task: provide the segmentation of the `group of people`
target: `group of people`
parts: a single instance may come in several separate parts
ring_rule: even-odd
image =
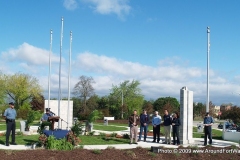
[[[160,126],[162,125],[164,126],[165,138],[165,142],[163,143],[167,144],[180,145],[179,133],[179,129],[181,124],[181,121],[178,113],[176,111],[172,116],[169,114],[167,109],[165,109],[164,112],[163,118],[163,122],[162,124],[162,119],[157,110],[154,113],[151,120],[146,110],[143,110],[143,114],[142,112],[138,117],[137,112],[135,109],[133,113],[129,118],[130,136],[130,144],[138,144],[139,141],[141,141],[142,135],[144,132],[144,140],[142,141],[146,142],[147,135],[148,129],[148,125],[151,123],[153,127],[153,141],[151,142],[157,143],[155,142],[159,143],[160,141]],[[211,132],[212,128],[211,127],[213,123],[213,118],[208,114],[210,113],[206,113],[203,123],[205,136],[204,137],[204,145],[207,145],[207,138],[209,139],[209,143],[211,146],[212,142],[212,136]],[[171,129],[172,131],[173,139],[173,143],[171,143]],[[138,136],[138,126],[140,126],[140,130],[139,137]]]

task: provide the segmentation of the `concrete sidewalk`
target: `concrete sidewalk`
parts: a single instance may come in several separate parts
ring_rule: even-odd
[[[151,148],[152,146],[157,147],[173,148],[177,148],[179,147],[175,145],[171,145],[160,143],[152,143],[152,137],[148,137],[146,142],[141,141],[136,144],[116,144],[98,145],[84,145],[83,148],[86,149],[92,150],[95,149],[106,149],[109,147],[113,147],[116,149],[131,149],[139,147],[146,148]],[[19,145],[13,145],[7,146],[0,144],[0,149],[7,150],[31,150],[32,148],[32,146]],[[239,144],[237,143],[226,141],[221,140],[217,140],[213,139],[213,143],[212,146],[217,147],[227,147],[232,145],[239,146]],[[201,138],[192,138],[194,139],[194,143],[187,145],[183,145],[183,147],[192,146],[196,146],[200,148],[203,147],[203,139]],[[159,142],[163,142],[164,141],[164,137],[161,137],[161,141]]]

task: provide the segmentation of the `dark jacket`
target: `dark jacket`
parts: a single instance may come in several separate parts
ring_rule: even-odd
[[[140,117],[140,122],[141,126],[144,126],[144,122],[145,123],[148,125],[150,121],[149,120],[149,115],[148,114],[144,115],[146,114],[141,114]]]
[[[168,114],[169,115],[164,115],[163,118],[164,122],[163,123],[164,126],[170,126],[172,122],[172,119],[170,115]]]
[[[133,126],[134,121],[134,114],[132,114],[129,118],[129,126]],[[136,125],[139,125],[139,119],[140,119],[138,115],[135,115],[136,117]]]
[[[172,121],[172,123],[176,124],[171,127],[179,127],[181,125],[181,121],[180,118],[173,118]]]

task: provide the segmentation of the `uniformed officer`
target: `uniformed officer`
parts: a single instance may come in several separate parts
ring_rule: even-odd
[[[3,116],[5,118],[6,122],[6,131],[7,129],[6,136],[6,146],[9,146],[9,140],[10,132],[12,132],[12,140],[10,144],[14,145],[18,145],[15,142],[15,133],[16,125],[15,121],[17,114],[15,109],[14,108],[14,103],[12,102],[9,103],[9,108],[6,109]]]

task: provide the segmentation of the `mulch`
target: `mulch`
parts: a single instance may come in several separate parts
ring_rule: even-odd
[[[18,159],[27,160],[43,160],[41,159],[50,160],[80,160],[78,159],[85,160],[127,160],[131,159],[146,160],[157,159],[186,160],[190,160],[209,159],[213,160],[218,159],[216,160],[240,159],[240,153],[226,153],[226,150],[234,150],[238,151],[240,149],[231,147],[225,148],[225,153],[173,153],[173,149],[169,149],[165,148],[162,150],[166,150],[166,152],[172,151],[172,153],[155,153],[148,149],[139,147],[134,149],[128,150],[120,150],[112,148],[107,149],[103,150],[96,150],[76,149],[69,151],[45,150],[46,149],[28,150],[20,151],[4,150],[0,150],[0,154],[1,160],[20,160]],[[208,146],[203,149],[211,151],[223,149],[219,148]],[[180,146],[179,150],[182,149],[182,150],[187,149]],[[190,148],[191,150],[194,148]]]

